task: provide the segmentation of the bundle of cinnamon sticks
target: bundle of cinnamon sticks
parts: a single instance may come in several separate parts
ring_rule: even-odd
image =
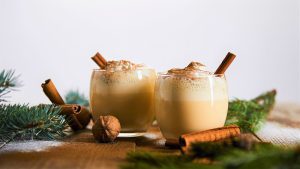
[[[66,115],[67,119],[68,117],[70,127],[74,130],[78,130],[83,129],[87,126],[90,121],[91,117],[91,114],[88,109],[82,106],[75,104],[66,104],[60,95],[51,79],[48,79],[41,85],[45,94],[50,100],[52,103],[60,107],[61,109],[61,114]]]

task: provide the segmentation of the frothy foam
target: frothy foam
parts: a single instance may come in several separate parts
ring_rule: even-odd
[[[191,62],[188,66],[182,69],[176,68],[169,70],[166,76],[161,77],[158,81],[160,84],[160,90],[165,92],[159,93],[161,98],[165,100],[218,100],[227,99],[227,86],[226,79],[223,77],[213,75],[213,73],[209,72],[204,64],[197,62]]]
[[[122,60],[118,61],[108,61],[106,66],[105,69],[105,70],[110,71],[123,71],[136,70],[138,68],[144,67],[144,65],[132,63],[132,62],[125,60]]]
[[[143,69],[130,70],[126,71],[104,71],[94,72],[92,76],[93,79],[97,79],[97,84],[94,85],[97,86],[97,90],[99,90],[103,93],[115,93],[124,94],[130,92],[132,93],[136,92],[140,93],[143,89],[142,88],[147,84],[153,82],[151,81],[155,82],[156,74],[154,70],[152,69],[147,68],[143,68]]]
[[[174,68],[169,70],[167,74],[171,74],[186,75],[190,76],[193,75],[208,75],[212,74],[212,73],[208,71],[206,66],[203,64],[199,62],[191,62],[189,65],[182,69],[180,68]]]
[[[164,91],[160,93],[159,93],[161,98],[165,100],[218,100],[227,99],[227,86],[225,78],[213,76],[209,76],[205,77],[201,77],[196,79],[187,78],[169,77],[164,79],[162,78],[159,79],[160,87],[160,91]]]
[[[203,64],[199,62],[191,62],[188,66],[183,69],[188,70],[198,70],[207,71],[207,67]]]

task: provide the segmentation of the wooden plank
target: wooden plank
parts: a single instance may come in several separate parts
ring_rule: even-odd
[[[55,142],[59,143],[49,148],[35,151],[25,151],[15,150],[11,148],[8,151],[9,147],[12,147],[16,146],[22,143],[11,143],[6,146],[0,153],[0,168],[11,169],[9,168],[40,169],[48,169],[53,168],[60,169],[74,169],[78,168],[82,169],[107,168],[116,168],[125,161],[126,154],[130,151],[135,151],[135,143],[128,141],[118,141],[114,143],[104,144],[106,143],[96,143],[92,137],[90,131],[85,131],[87,132],[80,133],[70,138],[63,142]],[[38,141],[34,141],[36,145],[41,143]]]

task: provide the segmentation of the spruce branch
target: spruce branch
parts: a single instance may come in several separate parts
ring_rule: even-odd
[[[12,70],[2,70],[0,73],[0,102],[5,101],[5,95],[9,93],[14,90],[15,90],[15,88],[20,86],[21,85],[17,78],[20,76],[15,76],[15,72]]]
[[[29,140],[37,139],[50,140],[62,138],[65,134],[65,130],[68,126],[64,116],[59,114],[60,113],[60,109],[53,106],[54,105],[49,105],[29,107],[28,105],[8,105],[0,104],[0,141],[7,142],[7,140],[26,140],[31,139]]]
[[[226,125],[228,125],[235,124],[239,126],[243,132],[249,132],[253,133],[259,130],[264,123],[267,116],[272,109],[275,103],[276,90],[272,90],[272,91],[267,92],[253,99],[248,101],[246,100],[235,99],[235,100],[229,102],[228,115],[227,113]]]
[[[143,152],[132,152],[127,154],[127,161],[130,162],[126,164],[121,166],[122,169],[137,169],[135,168],[142,169],[193,169],[222,169],[221,166],[217,165],[210,165],[198,163],[193,163],[194,159],[187,157],[189,156],[171,155],[167,155],[155,153]]]
[[[39,139],[50,140],[62,138],[65,134],[66,128],[68,127],[67,122],[64,116],[60,114],[60,109],[52,105],[48,105],[38,106],[31,107],[27,105],[13,104],[15,105],[0,103],[0,142],[4,142],[0,146],[1,149],[4,146],[9,142],[15,140],[30,140]],[[15,76],[14,71],[12,70],[2,70],[0,73],[0,102],[6,101],[4,96],[6,95],[20,86],[20,82],[18,80],[19,76]]]
[[[87,107],[89,106],[89,102],[85,95],[82,93],[81,93],[77,90],[71,90],[69,91],[68,91],[65,97],[65,100],[67,104],[77,104]]]
[[[188,169],[260,169],[296,169],[300,167],[300,147],[293,149],[282,148],[271,144],[255,142],[251,142],[249,147],[249,142],[243,138],[233,138],[226,140],[217,142],[199,143],[192,144],[192,151],[195,153],[191,156],[183,155],[168,155],[155,153],[141,152],[128,154],[127,159],[128,163],[122,166],[123,169],[132,169],[136,168],[145,169],[179,169],[183,168]]]
[[[275,89],[273,90],[272,90],[268,92],[264,93],[253,99],[253,101],[263,107],[265,112],[269,113],[273,108],[275,104],[276,99],[275,99],[277,92]]]
[[[238,137],[216,142],[198,143],[192,144],[192,151],[194,152],[194,156],[191,158],[202,158],[204,157],[209,158],[223,165],[223,168],[238,169],[250,169],[254,168],[267,169],[272,168],[276,169],[285,168],[296,168],[300,167],[300,147],[292,148],[288,149],[279,147],[271,144],[272,143],[264,143],[252,141],[247,137]]]

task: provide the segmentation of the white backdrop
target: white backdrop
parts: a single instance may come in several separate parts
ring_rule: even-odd
[[[26,0],[0,0],[0,68],[8,68],[15,69],[17,74],[20,74],[24,85],[19,91],[12,94],[10,100],[14,102],[27,102],[34,104],[48,101],[42,92],[40,85],[46,78],[52,78],[63,95],[70,89],[78,89],[88,95],[91,70],[97,67],[90,58],[97,50],[108,59],[126,59],[140,63],[144,63],[161,71],[174,67],[183,67],[191,61],[201,61],[214,71],[229,50],[237,54],[237,58],[227,72],[229,87],[231,97],[250,98],[264,91],[274,88],[278,89],[280,101],[300,102],[300,46],[299,42],[300,36],[299,0],[226,0],[184,0],[180,1],[170,0],[159,1],[147,0],[110,0],[104,1],[88,0]]]

